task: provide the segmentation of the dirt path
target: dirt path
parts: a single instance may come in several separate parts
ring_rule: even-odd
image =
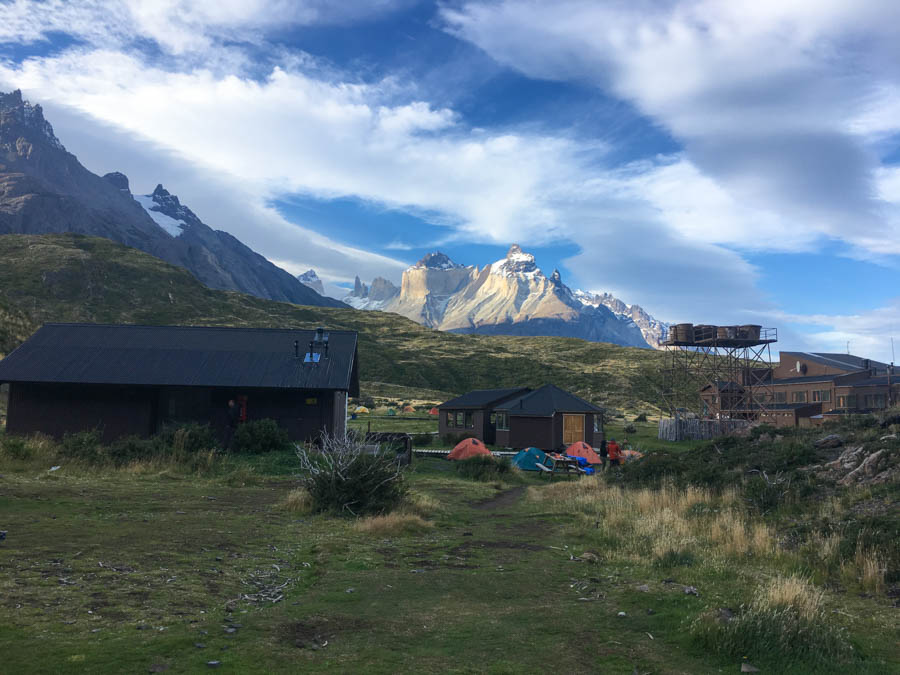
[[[503,492],[495,496],[472,505],[473,508],[480,510],[494,510],[504,508],[513,504],[520,499],[525,490],[525,486],[519,486]]]

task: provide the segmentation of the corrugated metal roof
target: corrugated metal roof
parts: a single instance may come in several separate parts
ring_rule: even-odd
[[[495,404],[509,397],[530,391],[530,389],[522,387],[522,388],[495,389],[481,390],[474,390],[444,403],[439,406],[439,409],[447,408],[460,409],[477,409],[491,407]]]
[[[796,377],[792,378],[776,379],[771,381],[771,385],[796,384],[823,382],[833,382],[836,378],[846,376],[848,373],[842,373],[838,374]]]
[[[550,417],[557,412],[572,413],[602,413],[603,409],[593,405],[582,399],[551,384],[546,384],[536,390],[497,406],[496,410],[508,412],[510,416]]]
[[[781,352],[785,355],[791,354],[827,366],[847,369],[850,371],[866,369],[866,363],[868,360],[868,367],[883,371],[887,368],[887,364],[873,360],[849,354],[833,353]]]
[[[47,324],[0,362],[0,382],[25,382],[279,388],[347,390],[353,392],[359,388],[356,364],[357,333],[350,331],[329,331],[328,357],[315,364],[303,364],[303,358],[316,331],[310,330],[201,327],[75,324]],[[299,343],[300,358],[295,358],[294,340]]]

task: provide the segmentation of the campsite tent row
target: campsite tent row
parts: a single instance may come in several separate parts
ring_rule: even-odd
[[[512,464],[521,470],[530,471],[538,471],[542,470],[536,465],[548,466],[548,454],[536,447],[529,447],[518,452],[512,460]],[[457,444],[448,456],[448,460],[464,460],[477,455],[492,455],[483,442],[474,438],[469,438]],[[566,456],[583,459],[585,464],[589,466],[602,464],[602,460],[592,447],[582,441],[571,445],[566,450]],[[640,452],[628,450],[624,452],[626,459],[636,459],[642,456]]]

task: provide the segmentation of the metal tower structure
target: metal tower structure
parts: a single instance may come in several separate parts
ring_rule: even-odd
[[[775,405],[772,386],[773,370],[770,346],[777,341],[777,329],[754,325],[728,326],[677,324],[669,327],[661,338],[660,343],[665,349],[664,396],[671,415],[676,418],[679,413],[692,412],[702,419],[739,420],[756,420]]]

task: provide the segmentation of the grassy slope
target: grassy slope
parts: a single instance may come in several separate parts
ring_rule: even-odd
[[[264,300],[232,292],[213,291],[201,285],[185,271],[140,252],[103,239],[72,235],[0,236],[0,354],[9,352],[45,321],[73,321],[309,328],[319,326],[360,331],[361,379],[373,390],[385,389],[383,383],[456,394],[472,389],[521,385],[534,386],[550,381],[599,403],[635,410],[652,410],[659,402],[655,387],[655,372],[663,357],[659,352],[565,338],[535,338],[459,335],[433,331],[395,314],[300,306]]]

